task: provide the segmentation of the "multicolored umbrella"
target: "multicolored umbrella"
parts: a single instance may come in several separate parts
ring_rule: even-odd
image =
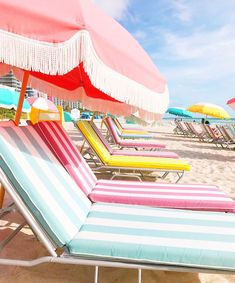
[[[170,107],[172,108],[167,108],[169,109],[165,112],[167,113],[178,116],[192,118],[192,113],[191,113],[184,108],[180,107]]]
[[[1,86],[0,89],[0,108],[11,109],[17,110],[19,98],[19,93],[17,92],[12,88],[4,86]],[[24,99],[22,108],[22,112],[24,112],[29,113],[31,109],[30,105],[27,100],[28,99]]]
[[[227,105],[230,106],[235,112],[235,98],[233,98],[227,101]]]
[[[225,119],[229,119],[230,117],[228,113],[221,107],[217,105],[214,104],[201,102],[193,105],[186,109],[189,110],[187,111],[203,114],[207,116],[211,116],[216,118]]]
[[[58,112],[58,110],[56,106],[53,102],[48,99],[41,97],[31,97],[27,99],[30,105],[35,108],[40,110],[52,112]]]
[[[72,100],[79,100],[83,102],[84,107],[102,112],[110,112],[120,114],[135,113],[138,109],[141,116],[156,119],[164,114],[168,105],[168,88],[165,80],[142,47],[136,41],[121,25],[98,9],[90,0],[70,0],[68,6],[68,1],[46,0],[37,1],[27,0],[22,1],[14,0],[0,0],[1,15],[0,20],[0,63],[3,62],[2,71],[6,72],[7,65],[18,67],[13,69],[16,76],[22,80],[25,69],[24,86],[28,80],[33,87],[50,95]]]

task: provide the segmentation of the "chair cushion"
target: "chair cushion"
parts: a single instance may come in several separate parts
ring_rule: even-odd
[[[34,125],[34,127],[38,133],[44,140],[72,177],[73,177],[77,184],[83,191],[86,195],[90,193],[97,181],[97,179],[95,175],[90,168],[78,150],[72,142],[70,138],[61,125],[57,122],[39,122],[38,124]]]
[[[62,246],[71,240],[83,223],[90,209],[91,203],[81,190],[79,190],[76,184],[56,158],[32,126],[27,126],[23,127],[12,127],[0,128],[1,167],[12,183],[30,210],[50,236],[58,245]]]
[[[88,196],[94,202],[122,203],[129,204],[147,205],[148,206],[174,208],[200,210],[214,211],[235,212],[235,202],[217,187],[213,185],[193,184],[173,184],[149,182],[104,180],[98,180],[96,186]]]
[[[77,234],[69,244],[69,250],[72,255],[81,255],[89,257],[96,257],[126,261],[132,261],[141,263],[166,264],[181,266],[205,268],[224,269],[228,268],[235,271],[235,215],[216,212],[200,212],[171,209],[149,208],[140,206],[136,206],[105,204],[94,204],[85,223]]]

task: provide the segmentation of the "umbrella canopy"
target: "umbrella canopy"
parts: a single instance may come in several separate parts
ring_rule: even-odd
[[[192,114],[184,108],[178,107],[170,107],[172,108],[167,108],[169,109],[165,112],[167,113],[178,116],[192,118]]]
[[[229,105],[235,112],[235,98],[233,98],[227,101],[227,105]]]
[[[221,107],[217,105],[208,103],[200,102],[202,103],[198,103],[191,106],[187,109],[188,111],[198,113],[203,114],[217,118],[224,119],[229,119],[230,117],[228,113]]]
[[[14,90],[14,89],[9,87],[1,86],[0,89],[0,106],[1,108],[12,109],[17,109],[19,98],[19,93]],[[29,113],[31,108],[30,105],[26,99],[24,99],[23,104],[22,111],[28,113]]]
[[[28,100],[29,104],[33,107],[40,110],[52,112],[58,112],[58,110],[55,104],[51,101],[45,98],[41,97],[29,97]]]
[[[46,0],[37,1],[33,0],[0,0],[1,15],[0,20],[0,62],[4,63],[2,67],[6,72],[6,64],[17,67],[13,71],[18,78],[22,80],[22,70],[28,70],[30,75],[29,80],[33,87],[51,95],[71,100],[81,100],[85,108],[94,109],[103,112],[132,113],[138,111],[144,117],[154,115],[155,119],[164,114],[168,105],[168,90],[166,82],[147,54],[136,41],[123,27],[92,4],[91,0],[70,0],[68,6],[68,1]],[[128,106],[120,102],[128,103]]]
[[[68,112],[64,111],[63,113],[64,117],[64,121],[67,122],[72,122],[73,120],[71,114]]]

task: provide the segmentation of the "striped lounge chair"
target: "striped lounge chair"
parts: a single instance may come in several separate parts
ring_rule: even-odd
[[[216,211],[235,212],[235,203],[232,199],[228,197],[215,186],[211,185],[181,184],[163,184],[152,182],[139,182],[131,181],[109,180],[98,180],[77,149],[66,132],[60,124],[56,122],[40,122],[33,127],[48,145],[54,154],[70,174],[78,186],[92,202],[102,202],[145,205],[158,207]]]
[[[114,143],[120,147],[121,148],[133,148],[137,150],[138,150],[141,148],[152,150],[157,150],[162,149],[166,147],[164,144],[161,144],[154,140],[135,140],[121,139],[118,134],[117,132],[117,128],[116,126],[110,117],[106,117],[104,120],[104,122],[108,130],[108,134],[110,134]]]
[[[113,149],[109,143],[97,127],[94,122],[90,121],[89,122],[90,126],[91,125],[97,136],[109,152],[112,155],[119,155],[138,156],[156,157],[171,158],[179,158],[179,157],[176,153],[168,151],[154,151],[140,150],[138,151],[134,150],[114,149]]]
[[[112,179],[118,176],[134,176],[140,179],[146,172],[161,172],[164,174],[160,177],[163,179],[170,173],[176,174],[177,176],[176,183],[183,177],[184,172],[190,170],[190,166],[186,163],[179,159],[171,158],[167,158],[139,156],[117,155],[111,155],[101,141],[91,126],[88,121],[78,121],[77,126],[92,150],[98,159],[99,163],[96,170],[98,171],[102,170],[108,172],[112,171]],[[124,172],[128,171],[127,174]],[[97,161],[95,164],[97,165]]]
[[[12,127],[0,129],[0,181],[14,200],[16,205],[34,232],[47,249],[50,256],[43,257],[31,260],[0,258],[0,264],[26,266],[31,266],[47,262],[53,262],[69,264],[83,264],[96,266],[95,278],[94,282],[98,283],[98,266],[107,266],[133,268],[139,269],[139,282],[141,282],[141,269],[154,269],[205,272],[235,272],[235,214],[216,212],[202,212],[157,208],[151,208],[144,206],[96,203],[92,204],[82,191],[78,189],[77,185],[58,161],[37,133],[32,127]]]

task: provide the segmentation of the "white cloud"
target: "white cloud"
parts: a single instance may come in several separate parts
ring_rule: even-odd
[[[156,58],[162,58],[172,65],[165,70],[170,78],[178,79],[183,78],[197,81],[199,80],[214,80],[226,78],[227,76],[234,75],[235,71],[235,29],[233,25],[226,25],[216,30],[210,31],[198,31],[191,35],[187,36],[182,36],[171,33],[165,33],[164,37],[165,43],[165,47],[163,51],[157,54]]]
[[[93,1],[98,7],[104,11],[109,15],[116,19],[120,20],[124,18],[127,14],[127,10],[131,0],[93,0]]]
[[[187,22],[191,20],[192,16],[192,14],[191,10],[187,4],[186,4],[184,0],[173,0],[172,3],[172,7],[174,11],[173,13],[175,17],[179,19],[183,22]]]

